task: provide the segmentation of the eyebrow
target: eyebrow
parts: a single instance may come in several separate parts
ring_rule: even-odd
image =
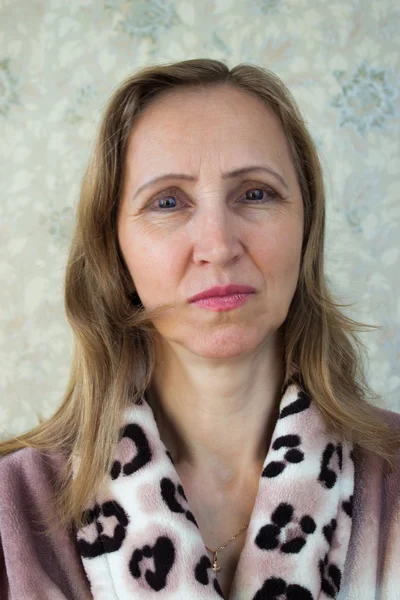
[[[251,166],[244,167],[227,172],[222,175],[224,180],[232,179],[249,172],[260,171],[266,172],[275,176],[286,189],[289,189],[287,184],[281,175],[269,167],[258,165],[249,165]],[[195,176],[181,173],[170,173],[158,176],[150,180],[138,188],[133,197],[133,200],[143,191],[157,182],[173,178],[177,179],[181,179],[189,181],[193,181],[197,179]]]

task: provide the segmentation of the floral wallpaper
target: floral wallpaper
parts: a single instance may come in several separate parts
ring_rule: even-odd
[[[0,235],[1,252],[0,267],[0,437],[20,433],[55,411],[66,388],[72,354],[72,337],[63,308],[63,278],[81,179],[101,113],[112,90],[131,72],[145,65],[197,57],[224,59],[230,67],[243,61],[258,64],[275,71],[291,89],[301,108],[322,158],[327,192],[326,262],[330,286],[346,312],[358,320],[380,326],[376,331],[359,334],[369,353],[366,368],[371,385],[381,395],[381,406],[400,413],[400,304],[399,93],[400,55],[399,48],[400,6],[396,1],[326,0],[125,0],[1,0],[0,5],[0,137],[1,164]]]

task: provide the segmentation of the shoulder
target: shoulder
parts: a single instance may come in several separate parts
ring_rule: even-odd
[[[379,407],[375,407],[376,410],[378,415],[383,420],[388,424],[398,431],[400,434],[400,413],[385,409]]]
[[[25,495],[28,490],[47,493],[47,496],[56,483],[57,474],[65,461],[65,457],[58,451],[43,451],[32,448],[23,448],[0,458],[0,504],[2,508],[7,508],[12,496],[19,495],[25,490]]]
[[[1,457],[0,462],[0,530],[4,527],[5,523],[15,519],[24,524],[25,532],[32,532],[42,528],[34,525],[37,518],[43,523],[49,523],[56,515],[56,502],[59,490],[59,474],[66,460],[60,451],[47,451],[26,447]]]
[[[56,513],[56,502],[58,486],[58,474],[65,460],[60,452],[54,451],[50,452],[26,447],[1,457],[0,462],[0,536],[4,537],[4,528],[8,528],[11,523],[18,519],[20,531],[24,531],[26,535],[35,535],[43,528],[35,524],[38,518],[42,524],[49,522]]]
[[[57,450],[41,450],[30,447],[25,447],[6,455],[0,456],[0,474],[11,472],[14,468],[20,471],[24,471],[28,468],[35,466],[42,469],[50,466],[52,468],[56,467],[65,460],[61,452]]]
[[[394,458],[393,465],[393,469],[384,479],[384,507],[387,507],[392,514],[396,509],[398,513],[397,517],[400,534],[400,448],[399,448]],[[381,417],[393,430],[397,432],[400,439],[400,414],[389,410],[379,409],[379,413]]]
[[[92,597],[74,538],[68,528],[59,528],[50,532],[47,528],[52,518],[56,516],[57,476],[66,459],[59,451],[42,451],[31,448],[24,448],[0,458],[0,592],[7,591],[6,597],[15,598],[29,598],[85,600]]]
[[[377,408],[377,413],[381,420],[385,422],[392,430],[398,434],[400,441],[400,414],[396,412],[389,410],[381,408]],[[400,448],[399,448],[394,458],[393,471],[388,477],[389,481],[393,483],[397,483],[399,498],[400,496]]]
[[[359,518],[360,523],[367,519],[374,521],[384,539],[388,539],[388,535],[395,532],[399,539],[398,549],[400,553],[400,447],[392,460],[392,469],[387,469],[387,464],[383,457],[357,445],[353,454],[355,469],[354,512]],[[400,414],[386,409],[377,408],[377,414],[380,419],[390,426],[392,430],[400,435]]]
[[[359,468],[363,465],[361,470],[366,477],[371,478],[372,473],[376,471],[380,473],[384,472],[384,459],[371,452],[357,446],[355,454],[356,464]],[[392,429],[392,431],[398,435],[400,441],[400,413],[395,412],[390,410],[374,406],[377,417]],[[398,483],[398,492],[400,498],[400,447],[394,457],[393,464],[393,470],[386,478],[382,478],[382,483],[387,483],[389,481]]]

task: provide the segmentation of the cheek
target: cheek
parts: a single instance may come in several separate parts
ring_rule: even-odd
[[[121,238],[121,247],[125,260],[134,283],[141,300],[145,306],[149,307],[155,304],[171,298],[168,292],[175,280],[174,273],[178,271],[179,253],[172,252],[170,247],[162,240],[154,238],[149,238],[139,235],[132,235],[128,238]],[[140,243],[134,243],[134,239],[140,240]]]
[[[302,228],[297,221],[292,222],[279,223],[268,231],[267,235],[259,233],[253,237],[253,247],[258,257],[257,261],[262,272],[267,276],[274,279],[291,278],[297,278],[300,265],[302,238]]]

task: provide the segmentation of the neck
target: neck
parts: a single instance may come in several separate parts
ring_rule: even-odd
[[[220,489],[238,489],[254,473],[259,473],[268,450],[278,414],[283,378],[283,366],[282,347],[277,337],[272,336],[264,346],[250,355],[218,360],[194,356],[181,347],[164,346],[147,399],[153,410],[162,440],[170,452],[176,466],[207,476],[207,480]]]

